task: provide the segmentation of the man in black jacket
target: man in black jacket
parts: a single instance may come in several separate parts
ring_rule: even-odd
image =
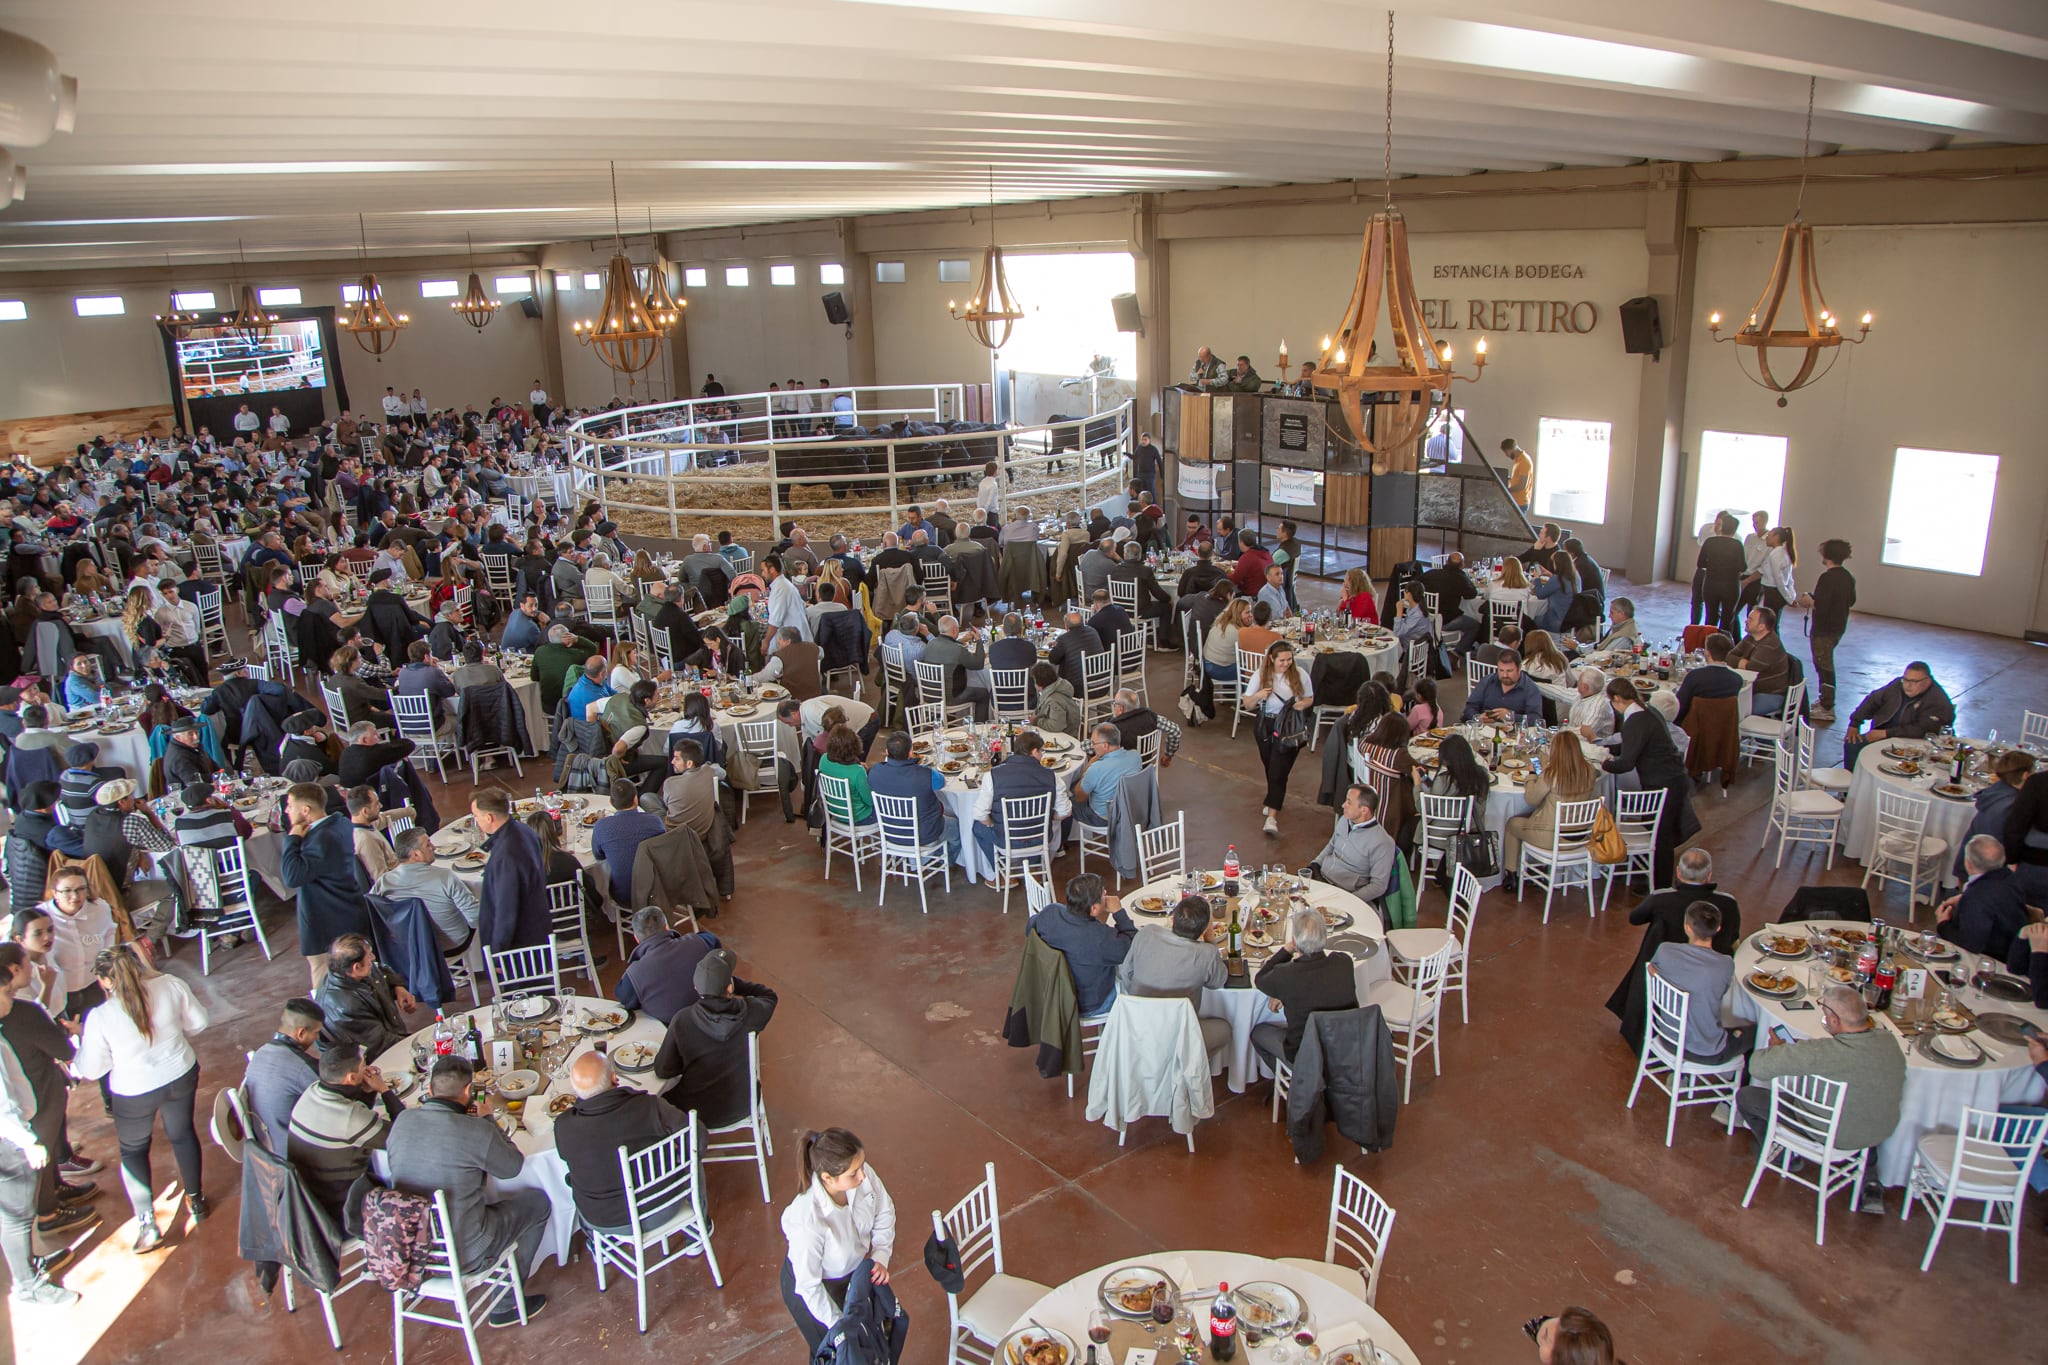
[[[1197,542],[1194,548],[1196,563],[1181,574],[1177,590],[1183,598],[1208,591],[1217,582],[1226,579],[1229,575],[1214,560],[1213,543],[1205,538]]]
[[[1663,718],[1650,711],[1631,682],[1618,678],[1609,681],[1607,694],[1621,720],[1618,727],[1619,745],[1617,755],[1603,764],[1603,770],[1610,773],[1636,772],[1642,789],[1664,788],[1667,794],[1653,852],[1652,886],[1671,883],[1677,845],[1699,832],[1699,820],[1690,807],[1691,781]]]
[[[405,1039],[409,1031],[403,1017],[419,1007],[400,976],[377,961],[373,949],[361,934],[344,934],[333,941],[328,958],[328,973],[314,995],[325,1016],[321,1034],[323,1049],[344,1041],[356,1043],[371,1060]]]
[[[1933,679],[1929,665],[1917,659],[1907,665],[1900,676],[1868,694],[1851,715],[1844,747],[1843,767],[1853,772],[1863,746],[1890,738],[1922,739],[1954,724],[1956,708],[1946,691]]]
[[[1065,631],[1046,656],[1047,661],[1057,668],[1072,686],[1077,697],[1085,697],[1084,656],[1105,653],[1109,647],[1095,630],[1090,627],[1079,610],[1069,610],[1064,617]]]
[[[1264,1022],[1254,1025],[1249,1038],[1256,1053],[1270,1065],[1276,1059],[1293,1062],[1310,1014],[1320,1010],[1346,1010],[1358,1007],[1354,960],[1346,953],[1325,951],[1326,927],[1319,913],[1311,909],[1290,912],[1286,944],[1273,953],[1254,981],[1255,989],[1272,1000],[1275,1010],[1285,1010],[1287,1023]]]
[[[354,787],[370,783],[382,768],[405,759],[413,752],[414,742],[403,737],[381,742],[377,728],[373,721],[363,720],[356,723],[349,732],[349,743],[343,747],[336,769],[337,775],[343,787]]]
[[[1855,579],[1843,565],[1852,551],[1849,541],[1829,538],[1821,542],[1818,552],[1825,567],[1813,586],[1809,642],[1819,694],[1818,703],[1809,713],[1813,721],[1824,722],[1835,720],[1835,683],[1834,655],[1856,600]]]
[[[1715,951],[1732,957],[1742,936],[1740,909],[1735,897],[1716,891],[1711,855],[1704,848],[1691,848],[1676,860],[1676,886],[1646,897],[1629,913],[1630,924],[1646,926],[1634,963],[1606,1002],[1606,1008],[1621,1020],[1621,1034],[1630,1047],[1640,1052],[1647,1015],[1647,991],[1644,970],[1658,948],[1667,943],[1689,942],[1684,922],[1686,908],[1698,901],[1714,904],[1721,919],[1710,944]]]
[[[707,665],[711,658],[702,635],[692,616],[680,606],[680,589],[672,584],[662,589],[663,604],[651,619],[651,627],[668,631],[673,664],[676,669]]]
[[[777,994],[769,987],[735,978],[736,956],[721,947],[707,954],[698,964],[692,977],[700,999],[674,1016],[655,1060],[655,1075],[663,1079],[680,1078],[664,1097],[676,1110],[695,1111],[705,1128],[719,1128],[747,1118],[752,1102],[747,1035],[760,1033],[768,1025],[777,1004]]]
[[[1716,518],[1713,534],[1700,544],[1695,567],[1700,575],[1705,623],[1731,636],[1735,633],[1736,608],[1747,563],[1742,543],[1734,537],[1740,523],[1731,513],[1723,512]]]
[[[402,595],[391,588],[392,573],[387,569],[378,569],[369,576],[371,591],[366,604],[363,626],[366,633],[382,647],[386,658],[396,663],[407,658],[407,648],[414,640],[425,637],[431,625],[407,604]]]
[[[189,716],[180,719],[173,725],[170,740],[162,757],[162,771],[166,789],[175,793],[192,784],[207,785],[221,767],[201,749],[197,720]]]
[[[644,1091],[620,1085],[608,1055],[588,1051],[570,1067],[569,1081],[577,1102],[554,1122],[556,1150],[567,1166],[577,1209],[585,1222],[603,1232],[627,1232],[632,1222],[618,1149],[623,1146],[630,1154],[642,1150],[681,1130],[687,1122],[686,1112]],[[656,1213],[648,1208],[642,1216]]]
[[[1426,571],[1422,576],[1423,589],[1437,596],[1445,646],[1453,653],[1466,653],[1486,632],[1486,626],[1478,617],[1464,610],[1467,601],[1479,598],[1480,592],[1467,573],[1461,552],[1450,552],[1441,566]]]

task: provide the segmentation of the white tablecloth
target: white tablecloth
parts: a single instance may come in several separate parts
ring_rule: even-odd
[[[522,1116],[524,1128],[513,1134],[513,1141],[527,1159],[519,1174],[506,1180],[490,1179],[487,1189],[495,1193],[537,1188],[547,1194],[551,1209],[550,1225],[537,1256],[537,1262],[551,1255],[566,1267],[576,1227],[576,1212],[566,1164],[556,1151],[552,1119],[546,1111],[550,1097],[570,1092],[566,1080],[569,1064],[592,1048],[587,1037],[576,1045],[557,1071],[563,1080],[550,1080],[547,1088],[527,1101]],[[664,1024],[641,1014],[623,1031],[606,1039],[613,1051],[631,1041],[658,1047],[665,1034]],[[431,1042],[432,1024],[373,1060],[387,1076],[412,1070],[411,1042],[416,1038]],[[486,1007],[450,1017],[460,1030],[473,1018],[489,1046],[492,1011]],[[564,1012],[585,1008],[620,1009],[616,1002],[585,996],[564,997]],[[622,1077],[624,1083],[659,1093],[673,1083],[661,1083],[650,1074]],[[407,1097],[408,1107],[419,1102],[424,1092],[423,1083]]]
[[[1993,1058],[1974,1069],[1951,1067],[1928,1058],[1908,1045],[1906,1053],[1908,1064],[1898,1129],[1877,1148],[1877,1175],[1888,1187],[1905,1185],[1919,1138],[1934,1130],[1956,1131],[1965,1106],[1995,1110],[2002,1104],[2040,1101],[2045,1087],[2029,1063],[2027,1048],[1973,1032],[1967,1036]],[[1817,1037],[1824,1033],[1818,1009],[1790,1010],[1787,1005],[1814,999],[1809,980],[1810,957],[1785,966],[1773,958],[1773,965],[1807,985],[1798,997],[1782,1000],[1760,996],[1743,983],[1764,958],[1755,934],[1737,945],[1735,975],[1723,1012],[1730,1017],[1765,1024],[1757,1039],[1759,1047],[1774,1043],[1769,1025],[1782,1025],[1797,1038]],[[1974,1012],[2005,1012],[2048,1027],[2048,1013],[2029,1004],[1984,1000],[1977,991],[1964,991],[1961,1001]],[[1833,921],[1809,921],[1800,929],[1838,927],[1867,931],[1867,925]],[[1978,957],[1964,952],[1960,971],[1973,972]],[[1879,1015],[1879,1027],[1898,1036],[1888,1017]]]
[[[1484,827],[1493,832],[1503,841],[1502,856],[1505,863],[1505,828],[1508,820],[1531,812],[1532,808],[1527,800],[1523,783],[1504,770],[1495,773],[1484,816]],[[1640,782],[1633,772],[1616,776],[1602,772],[1592,795],[1610,803],[1617,787],[1635,788]],[[1416,779],[1418,793],[1435,774],[1423,772],[1422,764],[1436,762],[1435,748],[1410,744],[1410,757],[1417,764]],[[1581,738],[1582,751],[1596,770],[1612,755],[1612,751]],[[1483,890],[1495,889],[1501,884],[1503,873],[1510,870],[1504,866],[1502,872],[1479,880]],[[1465,734],[1471,739],[1470,727],[1455,727]],[[1474,743],[1475,754],[1479,754],[1480,746]]]
[[[970,765],[959,774],[943,774],[946,783],[939,795],[948,812],[957,821],[961,837],[959,865],[972,880],[987,880],[995,875],[994,862],[984,858],[973,833],[975,803],[979,795],[978,784],[989,779],[978,766]],[[1085,755],[1078,742],[1064,736],[1045,736],[1048,743],[1046,757],[1051,758],[1063,784]],[[1062,822],[1055,816],[1052,823],[1053,849],[1056,855],[1062,844]],[[961,756],[949,754],[941,750],[927,760],[936,767]],[[958,741],[968,737],[966,729],[953,729],[943,733],[940,739]],[[972,778],[977,786],[967,785]]]
[[[111,641],[115,651],[125,667],[133,668],[133,654],[119,617],[84,622],[70,621],[70,628],[75,638],[87,637]]]
[[[1229,1021],[1232,1041],[1223,1066],[1229,1090],[1240,1094],[1264,1072],[1250,1045],[1251,1028],[1260,1023],[1285,1023],[1286,1017],[1273,999],[1249,986],[1205,990],[1197,1014]],[[1391,960],[1383,944],[1384,928],[1379,914],[1364,900],[1331,884],[1310,882],[1306,892],[1311,905],[1352,915],[1353,925],[1331,931],[1331,936],[1360,936],[1379,944],[1377,951],[1356,961],[1357,989],[1361,1001],[1374,983],[1391,979]],[[1138,924],[1166,927],[1180,895],[1179,878],[1167,878],[1118,895]],[[1138,908],[1147,897],[1160,897],[1166,909],[1149,913]],[[1276,946],[1285,941],[1285,921],[1266,927]],[[1213,900],[1219,911],[1223,904],[1219,893]],[[1206,875],[1221,878],[1220,870],[1211,869]]]
[[[1103,1277],[1118,1267],[1141,1264],[1154,1267],[1179,1279],[1181,1290],[1213,1290],[1221,1281],[1235,1285],[1268,1281],[1283,1284],[1302,1297],[1325,1356],[1358,1341],[1358,1336],[1341,1330],[1353,1325],[1401,1365],[1418,1365],[1418,1357],[1392,1325],[1365,1302],[1361,1294],[1350,1294],[1320,1275],[1271,1259],[1233,1252],[1194,1250],[1144,1253],[1106,1263],[1074,1277],[1036,1301],[1008,1330],[1037,1324],[1064,1332],[1084,1351],[1090,1312],[1099,1305],[1098,1288]],[[1256,1348],[1242,1348],[1237,1359],[1245,1365],[1267,1365],[1280,1341],[1272,1339]],[[1160,1362],[1178,1357],[1171,1345],[1159,1354]],[[1198,1320],[1206,1339],[1206,1318]]]
[[[1948,849],[1938,857],[1943,885],[1956,885],[1953,869],[1956,852],[1977,812],[1973,798],[1951,799],[1931,793],[1932,785],[1949,780],[1951,765],[1937,761],[1929,765],[1931,770],[1910,778],[1881,772],[1884,765],[1898,765],[1899,759],[1883,752],[1894,747],[1913,750],[1925,765],[1928,761],[1928,746],[1917,740],[1887,740],[1862,748],[1845,801],[1845,814],[1839,825],[1842,851],[1849,859],[1867,863],[1876,831],[1878,792],[1886,790],[1920,797],[1930,801],[1925,834],[1947,841]],[[1980,751],[1987,741],[1970,740]]]

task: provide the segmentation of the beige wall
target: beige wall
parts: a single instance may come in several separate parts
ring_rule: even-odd
[[[1852,541],[1859,610],[2016,636],[2026,630],[2040,573],[2048,512],[2047,386],[2042,385],[2040,347],[2027,339],[2027,327],[2048,312],[2048,226],[1825,229],[1816,233],[1820,275],[1829,305],[1848,319],[1873,311],[1877,323],[1865,345],[1847,348],[1829,377],[1789,398],[1786,408],[1738,371],[1734,345],[1695,345],[1690,366],[1685,448],[1695,455],[1680,514],[1691,519],[1701,432],[1708,429],[1771,434],[1789,438],[1783,514],[1801,546],[1800,584],[1808,588],[1819,571],[1818,542],[1832,536]],[[1880,563],[1894,449],[1903,445],[2001,456],[1984,576],[1980,580]],[[1777,231],[1728,229],[1700,233],[1696,295],[1699,311],[1744,316],[1755,301],[1779,241]],[[1691,564],[1697,520],[1687,522],[1680,568]]]
[[[18,276],[0,286],[0,297],[23,299],[30,315],[25,322],[0,323],[0,413],[12,419],[172,401],[172,389],[155,315],[169,305],[163,282],[84,277],[61,283]],[[406,312],[413,321],[381,363],[342,333],[336,355],[355,410],[374,412],[384,387],[420,388],[430,404],[485,403],[493,395],[523,397],[534,375],[543,373],[541,331],[547,321],[524,318],[511,293],[485,331],[478,334],[451,311],[448,300],[421,298],[420,280],[453,278],[466,285],[466,266],[378,271],[393,312]],[[300,287],[305,306],[340,305],[340,285],[358,278],[359,268],[325,264],[267,267],[263,284]],[[180,289],[213,289],[218,304],[233,306],[233,280],[207,270],[179,273]],[[72,303],[74,296],[116,294],[123,296],[127,312],[117,317],[79,318]],[[497,274],[532,273],[528,264],[479,264],[487,291]]]
[[[1438,340],[1451,342],[1458,371],[1471,373],[1474,307],[1482,309],[1491,354],[1481,382],[1454,386],[1454,397],[1475,437],[1492,451],[1503,437],[1514,436],[1534,451],[1539,416],[1606,421],[1614,424],[1605,519],[1573,527],[1603,564],[1623,560],[1633,493],[1630,454],[1636,439],[1637,376],[1648,360],[1624,353],[1616,305],[1643,292],[1648,256],[1640,232],[1595,230],[1464,233],[1411,231],[1410,243],[1418,296],[1445,321],[1432,325]],[[1285,339],[1293,365],[1316,356],[1322,336],[1338,329],[1354,284],[1362,245],[1359,236],[1175,239],[1170,248],[1172,353],[1183,367],[1169,377],[1178,379],[1200,345],[1208,344],[1229,362],[1242,352],[1267,379],[1275,378],[1278,346]],[[1593,304],[1598,319],[1583,333],[1546,330],[1557,318],[1551,302]],[[1583,270],[1583,278],[1515,278],[1515,271],[1558,264]],[[1465,266],[1499,268],[1506,278],[1437,278],[1438,267],[1461,277]],[[1392,360],[1392,337],[1383,324],[1379,338],[1383,363]],[[1580,308],[1576,319],[1586,323],[1594,311]]]

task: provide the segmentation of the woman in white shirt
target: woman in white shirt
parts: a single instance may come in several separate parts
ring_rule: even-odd
[[[73,1073],[84,1079],[106,1078],[120,1147],[122,1179],[138,1224],[136,1252],[156,1250],[164,1241],[154,1214],[150,1162],[153,1129],[159,1114],[172,1147],[193,1224],[203,1221],[211,1211],[202,1191],[201,1151],[194,1121],[198,1076],[198,1061],[186,1035],[207,1027],[207,1015],[182,979],[167,975],[147,975],[131,949],[123,945],[101,953],[93,969],[108,998],[86,1014]]]
[[[1780,526],[1769,531],[1765,538],[1766,550],[1761,571],[1761,604],[1782,615],[1788,605],[1796,601],[1799,595],[1795,573],[1797,561],[1794,534],[1790,527]]]
[[[782,1214],[781,1224],[789,1249],[781,1274],[781,1294],[812,1356],[841,1312],[850,1278],[864,1260],[872,1260],[872,1282],[887,1285],[895,1228],[894,1204],[877,1174],[868,1165],[859,1138],[843,1128],[806,1132],[801,1149],[802,1190]]]
[[[24,950],[29,978],[27,987],[17,993],[17,997],[32,1000],[41,1005],[53,1018],[65,1012],[68,993],[51,958],[55,945],[54,925],[49,914],[40,908],[33,908],[14,915],[9,937]]]
[[[84,872],[74,866],[57,873],[51,901],[37,907],[50,916],[53,942],[46,959],[56,971],[64,998],[60,1012],[75,1020],[105,998],[94,977],[94,965],[101,952],[119,942],[116,921],[109,903],[91,897]]]
[[[1274,642],[1250,683],[1250,689],[1243,703],[1259,708],[1254,734],[1266,775],[1266,791],[1262,810],[1265,834],[1278,835],[1277,816],[1284,803],[1289,775],[1307,740],[1304,733],[1313,734],[1314,718],[1307,714],[1314,704],[1306,673],[1296,666],[1295,646],[1285,641]],[[1290,733],[1303,736],[1299,742],[1290,742]]]

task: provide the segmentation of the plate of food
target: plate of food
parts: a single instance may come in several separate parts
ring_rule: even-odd
[[[1947,1032],[1964,1033],[1971,1031],[1975,1027],[1976,1017],[1971,1011],[1958,1005],[1950,1005],[1936,1010],[1931,1017],[1933,1023],[1937,1028]]]
[[[569,1111],[576,1104],[576,1097],[572,1094],[561,1094],[553,1097],[547,1102],[546,1111],[550,1118],[557,1118]]]
[[[968,742],[957,740],[950,740],[945,743],[945,751],[952,754],[965,754],[970,752],[971,746]]]
[[[504,1006],[504,1014],[511,1021],[520,1023],[535,1022],[552,1014],[556,1007],[556,1001],[549,996],[525,996],[508,1002]]]
[[[1221,887],[1225,879],[1220,872],[1200,872],[1201,887],[1205,890],[1213,890]]]
[[[948,775],[956,775],[964,770],[965,762],[959,759],[949,759],[940,765],[941,771]]]
[[[1886,756],[1899,759],[1915,759],[1925,752],[1920,746],[1894,743],[1887,744],[1881,752]]]
[[[1400,1365],[1395,1357],[1377,1345],[1364,1342],[1356,1342],[1325,1354],[1322,1358],[1322,1365]]]
[[[621,1071],[631,1073],[643,1072],[652,1068],[658,1049],[652,1044],[641,1042],[631,1042],[612,1049],[611,1054],[615,1067]]]
[[[605,1034],[614,1033],[624,1028],[630,1020],[626,1010],[598,1008],[582,1010],[577,1020],[577,1029],[584,1034]]]
[[[753,703],[741,703],[732,705],[727,708],[727,714],[733,717],[743,719],[754,715],[758,708]]]
[[[243,794],[233,798],[231,803],[235,809],[244,811],[251,810],[263,804],[265,798],[259,794]]]
[[[787,689],[777,684],[770,683],[763,685],[756,690],[761,698],[768,700],[777,700],[790,695]]]
[[[1880,764],[1880,771],[1888,775],[1903,777],[1915,777],[1919,775],[1921,770],[1919,763],[1913,760],[1907,759],[1894,764]]]
[[[1786,959],[1798,959],[1807,956],[1811,950],[1810,940],[1800,935],[1767,933],[1758,935],[1758,945],[1766,955]]]
[[[1827,970],[1828,979],[1837,984],[1850,984],[1856,981],[1856,974],[1853,969],[1842,966],[1830,966]]]
[[[1211,944],[1221,944],[1227,936],[1227,924],[1219,922],[1213,922],[1202,934],[1202,941]]]
[[[416,1086],[418,1079],[417,1075],[409,1069],[402,1069],[385,1076],[391,1094],[402,1099]]]
[[[1170,910],[1166,900],[1163,896],[1154,895],[1139,898],[1136,903],[1137,908],[1141,913],[1153,915],[1164,915]]]
[[[1329,930],[1341,930],[1351,928],[1355,921],[1351,914],[1325,905],[1316,907]]]
[[[470,850],[453,859],[457,866],[474,869],[483,867],[488,861],[488,855],[481,850]]]
[[[1068,1365],[1076,1359],[1074,1342],[1062,1332],[1033,1324],[1013,1331],[999,1343],[995,1356],[998,1365]]]
[[[1974,793],[1972,788],[1953,781],[1935,784],[1931,789],[1934,794],[1951,800],[1974,800]]]
[[[1797,994],[1800,989],[1797,979],[1791,975],[1761,969],[1751,972],[1747,978],[1747,984],[1760,994],[1776,998],[1785,998]]]
[[[602,815],[596,812],[590,812],[583,815],[580,819],[579,823],[585,827],[593,827],[603,818]]]
[[[1237,1285],[1232,1288],[1231,1296],[1237,1308],[1240,1321],[1247,1327],[1268,1334],[1277,1334],[1289,1330],[1302,1317],[1303,1305],[1297,1293],[1283,1284],[1269,1281],[1257,1281]]]
[[[1131,1319],[1149,1319],[1153,1294],[1163,1291],[1172,1296],[1173,1290],[1166,1273],[1148,1265],[1133,1265],[1111,1270],[1098,1285],[1098,1296],[1103,1307],[1112,1313]]]
[[[1860,946],[1870,941],[1870,936],[1867,931],[1837,928],[1828,930],[1827,937],[1839,945],[1853,947]]]
[[[1908,953],[1923,960],[1934,961],[1945,961],[1957,959],[1959,952],[1955,945],[1937,937],[1932,939],[1931,945],[1927,938],[1916,939],[1908,938],[1901,941]]]

